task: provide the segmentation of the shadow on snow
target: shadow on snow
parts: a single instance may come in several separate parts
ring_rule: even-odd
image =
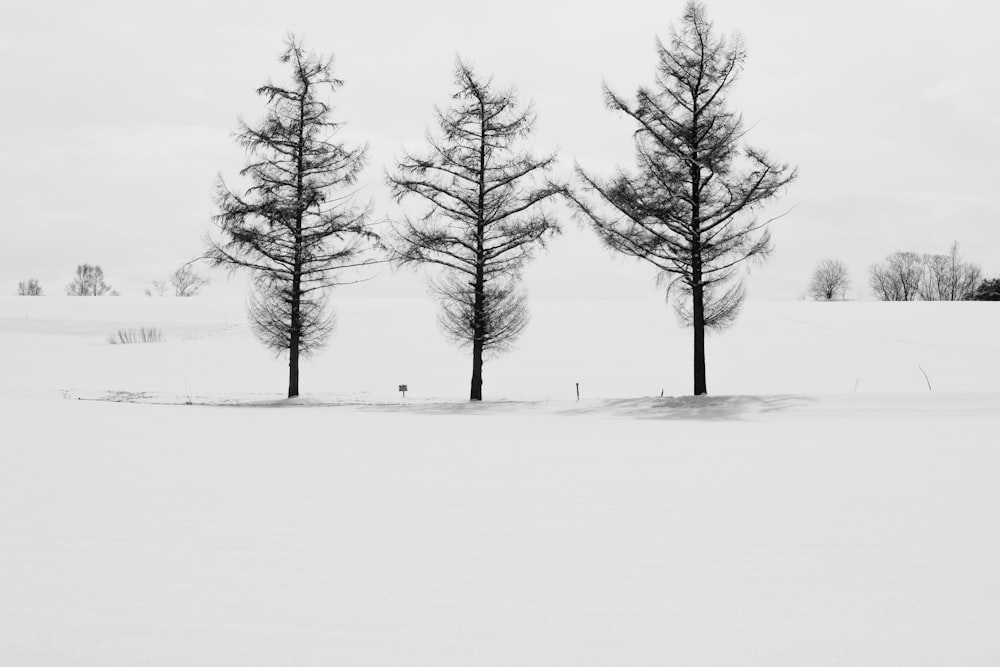
[[[216,407],[269,408],[352,408],[367,412],[385,412],[401,414],[446,415],[511,415],[524,416],[554,414],[570,416],[581,415],[641,419],[680,420],[739,420],[762,414],[793,409],[811,404],[816,400],[802,395],[648,397],[611,399],[591,399],[575,402],[554,400],[550,401],[500,400],[483,402],[416,400],[389,402],[354,397],[344,398],[317,396],[298,397],[293,399],[245,395],[241,396],[174,396],[152,392],[108,391],[94,396],[74,395],[64,389],[62,397],[93,401],[161,405],[186,405]]]

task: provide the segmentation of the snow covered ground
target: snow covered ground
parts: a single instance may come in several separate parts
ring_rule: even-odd
[[[168,299],[6,298],[0,306],[0,665],[1000,665],[1000,342],[1000,308],[984,303],[750,303],[735,328],[708,341],[709,397],[685,397],[690,388],[690,340],[661,301],[533,302],[533,321],[517,350],[486,365],[484,405],[467,404],[468,358],[439,337],[432,304],[417,301],[339,300],[339,329],[326,352],[303,366],[301,400],[284,402],[285,366],[252,341],[239,302]],[[165,343],[120,346],[106,343],[116,328],[153,325],[165,331]]]

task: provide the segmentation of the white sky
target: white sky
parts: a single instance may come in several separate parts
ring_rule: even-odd
[[[335,53],[337,74],[347,82],[334,99],[336,119],[347,122],[341,137],[371,145],[361,195],[374,201],[377,218],[400,213],[388,197],[383,176],[404,145],[419,149],[434,104],[448,105],[456,54],[535,103],[538,116],[535,138],[538,151],[558,147],[566,175],[575,159],[600,175],[632,162],[631,125],[603,108],[601,82],[628,96],[655,74],[654,37],[667,38],[685,3],[624,0],[589,10],[583,3],[537,0],[490,3],[432,0],[416,3],[304,1],[300,2],[58,2],[7,0],[0,6],[0,79],[4,87],[0,134],[0,293],[11,294],[20,280],[37,276],[48,294],[62,294],[78,263],[100,263],[110,284],[131,295],[201,251],[201,239],[209,230],[216,173],[233,178],[245,159],[232,137],[238,115],[254,122],[264,111],[254,88],[286,73],[277,61],[286,31],[296,32],[315,50]],[[983,0],[956,0],[946,3],[847,0],[832,4],[789,0],[713,0],[707,8],[719,31],[743,33],[750,53],[745,71],[729,102],[753,127],[748,140],[800,168],[800,178],[768,212],[794,211],[772,227],[777,253],[748,280],[751,299],[800,299],[815,263],[828,256],[846,261],[855,284],[848,297],[867,298],[867,266],[893,251],[945,252],[953,239],[990,275],[1000,274],[1000,203],[996,195],[1000,93],[995,42],[1000,6]],[[531,295],[552,298],[654,298],[653,267],[605,253],[592,234],[565,215],[564,232],[525,274]],[[369,283],[342,288],[341,295],[424,295],[421,274],[387,270]],[[219,275],[210,290],[242,291]]]

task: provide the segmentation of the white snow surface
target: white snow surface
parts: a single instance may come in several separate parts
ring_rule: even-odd
[[[440,338],[432,302],[340,299],[338,329],[325,351],[302,365],[302,398],[283,400],[287,367],[252,340],[240,303],[200,299],[5,297],[0,309],[0,665],[431,665],[998,665],[1000,654],[1000,306],[982,303],[749,303],[736,326],[708,340],[709,397],[690,397],[690,332],[679,328],[662,300],[532,302],[532,321],[517,349],[486,364],[483,404],[468,404],[469,355]],[[114,330],[157,325],[168,338],[163,344],[109,345]]]

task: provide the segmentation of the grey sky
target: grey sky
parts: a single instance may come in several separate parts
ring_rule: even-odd
[[[434,105],[448,105],[456,54],[536,104],[538,149],[560,148],[561,170],[568,175],[574,159],[598,174],[632,162],[631,125],[603,108],[601,82],[626,95],[653,80],[656,36],[666,39],[684,4],[625,0],[591,9],[583,3],[514,0],[494,4],[443,1],[413,3],[263,2],[13,2],[0,6],[0,79],[4,84],[0,147],[0,293],[13,294],[19,280],[37,276],[49,294],[60,294],[79,263],[97,263],[122,294],[140,294],[144,286],[199,253],[213,211],[212,192],[217,172],[233,179],[245,158],[231,138],[239,115],[253,122],[264,110],[253,90],[270,77],[280,81],[286,73],[277,60],[286,31],[298,33],[316,51],[335,54],[337,74],[347,82],[333,100],[345,139],[371,145],[360,196],[374,200],[376,217],[397,214],[382,180],[402,146],[420,147]],[[867,298],[866,267],[893,251],[945,252],[953,239],[989,275],[1000,274],[1000,201],[997,196],[1000,91],[994,42],[1000,10],[993,2],[962,0],[945,3],[714,0],[706,6],[719,31],[743,33],[749,50],[747,66],[729,101],[751,127],[749,142],[799,166],[800,178],[766,214],[795,209],[772,228],[777,251],[769,263],[753,272],[747,285],[752,299],[799,299],[815,264],[826,256],[845,260],[855,284],[848,296]],[[606,254],[591,234],[566,216],[564,231],[527,271],[528,289],[534,297],[648,297],[655,292],[652,267]],[[386,271],[369,283],[343,288],[343,294],[424,295],[420,274]],[[219,278],[212,290],[227,289]]]

